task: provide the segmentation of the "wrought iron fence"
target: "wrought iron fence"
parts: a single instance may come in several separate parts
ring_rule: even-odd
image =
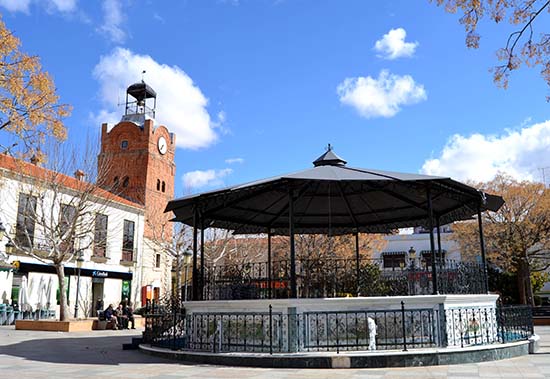
[[[272,311],[271,305],[265,312],[197,312],[186,315],[184,309],[177,305],[160,305],[153,303],[146,315],[145,341],[154,346],[195,351],[222,352],[237,352],[287,353],[309,351],[400,350],[431,347],[460,347],[512,342],[529,338],[534,333],[530,308],[521,306],[503,307],[458,307],[441,311],[437,308],[427,308],[407,309],[403,302],[400,309],[384,310],[312,311],[300,313]]]
[[[512,342],[514,341],[528,338],[534,334],[534,329],[532,307],[526,305],[524,306],[502,306],[498,307],[499,339],[503,342]]]
[[[296,262],[298,293],[299,298],[314,298],[356,296],[399,296],[433,294],[432,267],[425,261],[401,267],[384,268],[382,259],[361,259],[358,266],[356,259],[333,259],[319,260],[301,259]],[[223,300],[277,298],[288,298],[290,294],[290,260],[272,261],[270,274],[268,262],[247,263],[205,267],[205,275],[202,284],[202,300]],[[485,288],[483,268],[480,264],[468,262],[457,262],[446,260],[437,263],[438,287],[439,292],[445,294],[470,294],[483,293]]]

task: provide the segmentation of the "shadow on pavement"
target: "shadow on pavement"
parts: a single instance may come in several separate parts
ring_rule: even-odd
[[[27,340],[9,345],[0,346],[0,355],[4,355],[20,357],[28,360],[55,363],[90,364],[111,365],[115,365],[123,363],[175,363],[172,361],[144,354],[137,350],[122,350],[122,344],[131,342],[131,336],[105,336],[107,337],[76,338],[72,337],[62,338],[54,338]]]

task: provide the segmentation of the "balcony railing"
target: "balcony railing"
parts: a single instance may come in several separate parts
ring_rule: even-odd
[[[123,247],[122,252],[122,254],[121,261],[126,262],[132,262],[134,261],[133,256],[134,258],[134,253],[133,249],[124,249]]]

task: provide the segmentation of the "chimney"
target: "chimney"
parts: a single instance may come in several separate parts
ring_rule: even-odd
[[[85,175],[85,173],[81,170],[79,169],[74,172],[74,174],[75,178],[80,181],[83,181],[83,179]]]

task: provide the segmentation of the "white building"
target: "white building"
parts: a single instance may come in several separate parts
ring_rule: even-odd
[[[95,195],[96,202],[91,205],[91,213],[87,215],[95,224],[90,234],[75,241],[75,247],[86,246],[79,250],[83,260],[78,281],[78,269],[75,257],[65,264],[65,271],[68,295],[68,301],[72,315],[75,305],[77,284],[80,282],[78,317],[93,316],[97,300],[101,299],[105,305],[110,303],[117,304],[126,297],[138,307],[141,302],[142,273],[141,264],[143,247],[144,207],[108,192],[100,190]],[[36,213],[44,216],[60,214],[63,204],[69,203],[80,183],[79,179],[56,173],[57,180],[63,180],[62,194],[54,194],[52,189],[37,190],[37,182],[48,170],[27,162],[20,161],[5,155],[0,155],[0,214],[1,220],[10,238],[14,239],[22,235],[21,230],[24,221],[29,225],[30,220],[22,220],[25,205],[32,201],[37,209]],[[53,310],[57,302],[58,279],[54,267],[15,249],[6,252],[7,235],[0,243],[0,254],[8,255],[6,260],[17,265],[19,269],[14,272],[0,271],[0,302],[12,304],[17,301],[19,289],[25,276],[28,288],[29,303],[33,310],[45,308],[48,303]],[[38,251],[48,249],[40,223],[34,223],[28,234],[31,238],[34,248]],[[36,196],[43,197],[37,206]],[[51,207],[52,211],[39,209]]]
[[[422,228],[409,228],[403,230],[398,234],[385,236],[384,239],[386,243],[382,245],[382,248],[374,252],[373,257],[381,260],[384,269],[393,269],[407,267],[414,263],[416,267],[422,266],[427,263],[430,267],[431,258],[430,233]],[[457,243],[451,239],[452,231],[450,225],[444,225],[440,229],[442,259],[447,261],[460,262],[461,256]],[[434,229],[434,240],[436,255],[438,251],[437,234]]]
[[[81,257],[80,280],[75,256],[65,264],[69,306],[74,313],[77,291],[79,286],[78,317],[95,316],[96,302],[101,299],[103,309],[110,303],[117,305],[126,298],[137,308],[150,299],[158,299],[170,293],[172,257],[167,251],[172,242],[172,225],[169,221],[171,215],[163,213],[167,203],[173,197],[175,170],[175,137],[166,127],[154,123],[156,92],[142,81],[128,87],[125,112],[120,122],[111,128],[102,124],[100,152],[97,171],[101,181],[101,188],[95,187],[91,210],[86,215],[88,222],[87,234],[76,239],[73,244]],[[0,154],[0,218],[12,241],[19,237],[21,229],[28,230],[33,248],[49,249],[40,225],[30,225],[22,210],[30,204],[36,208],[36,193],[44,211],[36,210],[37,215],[48,213],[51,220],[62,217],[65,211],[70,211],[70,199],[78,197],[84,173],[78,170],[73,177],[46,170],[32,163],[20,161]],[[12,303],[17,300],[17,289],[25,282],[29,285],[29,303],[33,309],[56,304],[57,277],[53,266],[27,256],[16,250],[8,258],[8,262],[16,262],[20,268],[15,272],[0,271],[0,303]],[[41,178],[54,173],[62,185],[53,190],[36,191]],[[2,258],[8,238],[0,240],[0,263]]]

